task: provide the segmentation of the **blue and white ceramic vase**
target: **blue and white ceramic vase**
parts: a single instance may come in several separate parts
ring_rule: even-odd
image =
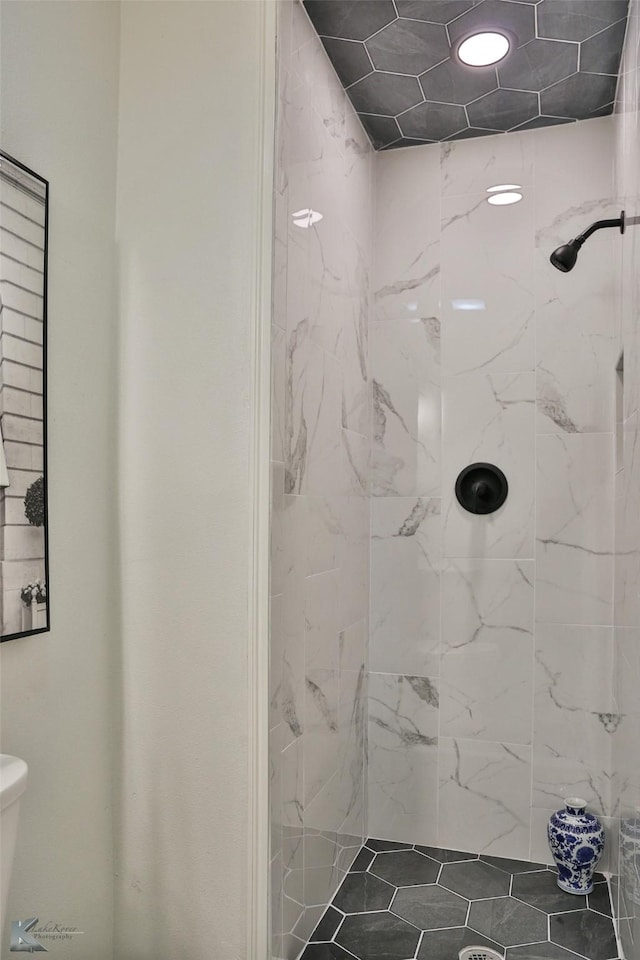
[[[557,885],[565,892],[582,895],[590,893],[593,889],[593,875],[604,848],[605,838],[603,826],[596,816],[586,812],[586,801],[580,798],[569,798],[565,801],[566,809],[558,811],[551,816],[548,826],[548,842],[558,869]]]

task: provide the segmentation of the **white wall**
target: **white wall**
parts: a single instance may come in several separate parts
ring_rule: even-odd
[[[36,916],[80,927],[86,933],[65,947],[65,960],[89,955],[96,960],[112,957],[111,722],[113,708],[112,661],[116,632],[114,591],[115,385],[114,233],[119,6],[114,3],[28,2],[2,4],[1,147],[50,181],[49,338],[49,491],[51,559],[51,634],[3,643],[0,655],[2,671],[2,750],[25,757],[30,766],[29,787],[23,803],[9,918]]]
[[[247,654],[252,498],[249,455],[251,440],[251,322],[255,269],[258,187],[262,165],[258,134],[261,116],[261,2],[131,2],[122,5],[117,235],[120,277],[120,462],[123,720],[115,956],[137,958],[245,958],[247,912],[248,697]]]

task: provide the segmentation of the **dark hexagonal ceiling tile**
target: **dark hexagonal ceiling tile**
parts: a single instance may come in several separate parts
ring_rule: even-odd
[[[421,140],[423,139],[402,137],[381,149],[386,150],[393,150],[402,147],[408,147],[435,143],[437,141]]]
[[[373,68],[363,42],[331,38],[322,38],[322,42],[343,86],[347,87],[371,72]]]
[[[398,19],[382,30],[369,40],[366,45],[372,61],[376,69],[401,74],[418,75],[448,57],[450,50],[446,30],[442,25]]]
[[[418,960],[440,960],[440,958],[455,958],[463,947],[471,945],[486,946],[501,952],[500,945],[492,941],[467,927],[462,927],[428,931],[424,933],[417,956]]]
[[[627,0],[542,0],[537,7],[538,36],[542,38],[553,38],[563,40],[582,41],[606,28],[613,22],[626,17],[627,9]]]
[[[598,110],[612,102],[615,96],[617,78],[605,75],[579,73],[559,82],[542,92],[540,96],[541,112],[546,115],[564,117],[570,116],[580,120],[593,117]]]
[[[393,887],[368,872],[348,873],[345,879],[333,900],[333,905],[346,914],[387,909],[395,892]]]
[[[412,850],[387,853],[381,853],[377,855],[370,869],[375,875],[397,886],[404,886],[434,883],[439,873],[440,865],[434,861]]]
[[[535,37],[535,7],[529,4],[519,3],[506,3],[502,0],[481,0],[481,2],[454,21],[448,24],[449,34],[453,48],[464,36],[479,30],[503,29],[511,33],[516,39],[518,46],[527,43]]]
[[[470,124],[482,128],[492,128],[506,131],[537,116],[539,112],[538,95],[534,93],[499,89],[468,105],[467,110]]]
[[[547,916],[529,905],[517,901],[509,896],[496,899],[474,901],[471,905],[468,922],[469,926],[504,946],[516,945],[529,941],[541,941],[547,934]]]
[[[467,861],[469,862],[447,864],[443,866],[439,881],[440,885],[469,899],[484,897],[500,897],[507,896],[509,892],[510,879],[508,875],[481,861]]]
[[[579,44],[557,41],[534,39],[513,52],[497,70],[501,87],[518,90],[539,91],[577,72]]]
[[[626,28],[626,19],[623,19],[582,43],[580,53],[580,67],[582,71],[597,73],[603,73],[616,75],[618,73]]]
[[[472,127],[467,128],[448,138],[449,141],[454,141],[467,139],[471,139],[484,136],[492,136],[497,134],[504,133],[504,131],[495,130]]]
[[[419,147],[431,143],[437,143],[437,140],[420,140],[416,137],[400,137],[401,138],[381,149],[386,150],[397,150],[401,147]]]
[[[325,36],[356,40],[366,39],[396,18],[396,13],[392,0],[360,0],[356,3],[351,0],[304,0],[304,6],[319,36]]]
[[[589,910],[584,910],[555,915],[550,918],[550,937],[552,941],[590,960],[613,960],[617,955],[617,949],[612,920],[602,915]]]
[[[423,100],[423,94],[417,78],[379,72],[375,72],[359,81],[349,88],[349,96],[357,112],[384,115],[391,117],[401,113]]]
[[[445,103],[466,104],[497,88],[498,84],[495,67],[479,68],[473,71],[452,59],[448,60],[434,67],[419,78],[426,99]]]
[[[421,137],[436,140],[446,139],[458,131],[468,126],[465,112],[463,107],[455,104],[443,104],[431,102],[423,102],[397,118],[403,134],[408,137]]]
[[[573,118],[550,117],[541,115],[514,128],[514,130],[523,130],[538,129],[544,127],[568,123],[576,122]]]
[[[387,912],[358,914],[346,917],[336,936],[336,941],[356,957],[367,957],[367,960],[404,960],[408,957],[413,957],[421,934],[419,930],[403,920]]]
[[[514,877],[512,888],[512,896],[535,907],[548,913],[565,912],[586,907],[586,897],[567,893],[558,888],[556,875],[547,870],[536,873],[522,874]]]
[[[616,81],[625,31],[628,0],[395,0],[303,0],[335,69],[377,150],[530,129],[607,115],[613,111]],[[506,30],[516,38],[515,46],[497,68],[468,68],[458,62],[452,50],[468,32],[493,28]]]
[[[480,1],[478,0],[395,0],[399,15],[403,17],[437,23],[445,24],[455,19]]]
[[[398,891],[391,908],[392,912],[423,930],[456,927],[465,923],[469,905],[468,901],[436,884],[431,885],[404,887]]]
[[[394,117],[387,117],[360,113],[359,117],[373,145],[376,149],[380,149],[392,143],[400,138],[402,134]]]

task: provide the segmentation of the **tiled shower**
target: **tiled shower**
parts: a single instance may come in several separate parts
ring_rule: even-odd
[[[548,864],[546,820],[568,795],[582,795],[607,829],[607,848],[599,869],[609,877],[622,957],[640,957],[635,821],[640,801],[638,699],[640,680],[640,443],[637,438],[640,392],[640,231],[602,232],[588,242],[573,273],[561,274],[547,262],[550,252],[596,219],[640,212],[639,6],[632,4],[614,115],[483,138],[374,152],[300,4],[280,4],[273,318],[271,652],[272,957],[298,958],[366,838]],[[502,510],[486,518],[465,513],[454,496],[459,470],[476,461],[495,462],[509,479],[509,496]],[[505,183],[519,184],[523,201],[505,208],[487,204],[487,188]]]

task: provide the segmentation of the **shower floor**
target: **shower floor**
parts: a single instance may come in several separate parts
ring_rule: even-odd
[[[470,944],[491,947],[508,960],[615,960],[618,956],[607,881],[602,874],[596,874],[593,893],[585,897],[565,893],[557,887],[554,869],[541,864],[451,851],[422,846],[367,839],[301,956],[305,960],[457,960],[459,949]]]

